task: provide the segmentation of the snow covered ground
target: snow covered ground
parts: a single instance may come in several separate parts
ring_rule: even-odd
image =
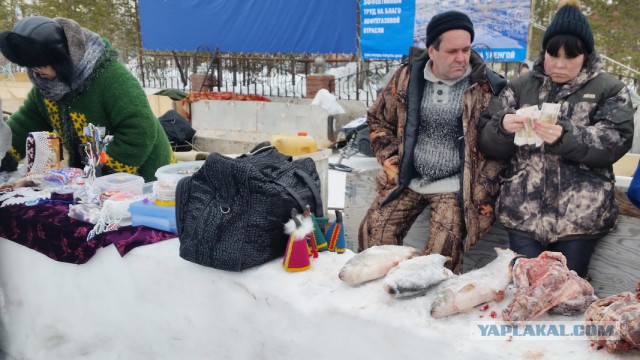
[[[339,268],[355,254],[321,253],[307,272],[288,273],[283,270],[279,259],[241,273],[226,272],[193,264],[179,258],[177,238],[138,248],[121,258],[112,246],[100,250],[90,262],[80,266],[56,262],[38,253],[6,240],[0,240],[0,305],[2,332],[2,347],[8,360],[27,359],[67,360],[72,359],[155,359],[301,359],[558,359],[611,359],[612,355],[593,349],[586,340],[558,340],[551,336],[472,339],[471,332],[477,320],[499,325],[499,319],[492,319],[492,312],[499,314],[509,301],[511,293],[500,303],[490,303],[487,309],[477,309],[442,319],[434,319],[428,314],[433,294],[404,300],[393,298],[383,290],[381,279],[353,288],[338,279]],[[569,318],[542,316],[541,321],[580,321],[581,317]],[[638,359],[637,351],[617,359]]]

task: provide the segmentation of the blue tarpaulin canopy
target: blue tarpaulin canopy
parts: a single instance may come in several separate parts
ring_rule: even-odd
[[[217,47],[223,52],[292,53],[356,53],[356,48],[357,0],[157,0],[139,0],[139,8],[142,42],[142,48],[149,50],[165,50],[194,51],[200,47],[205,47],[211,50]]]

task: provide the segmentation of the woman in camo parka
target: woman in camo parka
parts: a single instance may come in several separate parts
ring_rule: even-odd
[[[501,182],[501,192],[496,209],[498,218],[509,234],[511,249],[527,257],[536,257],[545,250],[562,252],[566,256],[569,269],[574,270],[581,276],[586,276],[591,255],[598,240],[610,231],[617,221],[618,209],[614,196],[615,180],[612,165],[631,148],[633,133],[633,110],[628,90],[622,82],[605,72],[601,56],[595,52],[593,36],[588,22],[575,3],[561,7],[544,35],[541,56],[532,70],[510,82],[500,96],[493,99],[479,124],[479,149],[490,156],[511,161]],[[556,124],[536,123],[533,130],[543,142],[542,146],[531,145],[515,146],[514,134],[522,129],[528,118],[515,114],[517,109],[545,103],[561,104]]]

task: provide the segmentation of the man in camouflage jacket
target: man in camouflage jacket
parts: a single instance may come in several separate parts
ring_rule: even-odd
[[[425,254],[438,253],[452,258],[450,268],[459,273],[462,269],[463,252],[468,250],[489,230],[494,219],[493,205],[499,189],[497,178],[503,167],[502,163],[487,159],[476,148],[476,126],[481,114],[493,96],[500,92],[506,81],[486,66],[477,53],[471,50],[470,45],[473,40],[473,25],[465,14],[455,11],[450,11],[434,16],[427,28],[427,50],[422,57],[409,64],[402,65],[394,74],[368,112],[367,121],[370,128],[371,148],[382,167],[376,178],[376,197],[359,228],[359,250],[382,244],[401,245],[408,231],[420,213],[429,205],[431,212],[429,236],[426,242]]]

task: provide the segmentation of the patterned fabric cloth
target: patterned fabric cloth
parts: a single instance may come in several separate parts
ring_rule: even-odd
[[[78,264],[83,264],[90,260],[99,248],[113,244],[122,257],[135,247],[150,244],[176,237],[176,234],[141,226],[125,226],[115,231],[107,232],[97,235],[92,240],[86,241],[87,235],[94,225],[68,217],[68,204],[72,199],[71,195],[53,195],[50,202],[42,202],[34,206],[20,204],[0,207],[0,236],[37,251],[56,261]]]

